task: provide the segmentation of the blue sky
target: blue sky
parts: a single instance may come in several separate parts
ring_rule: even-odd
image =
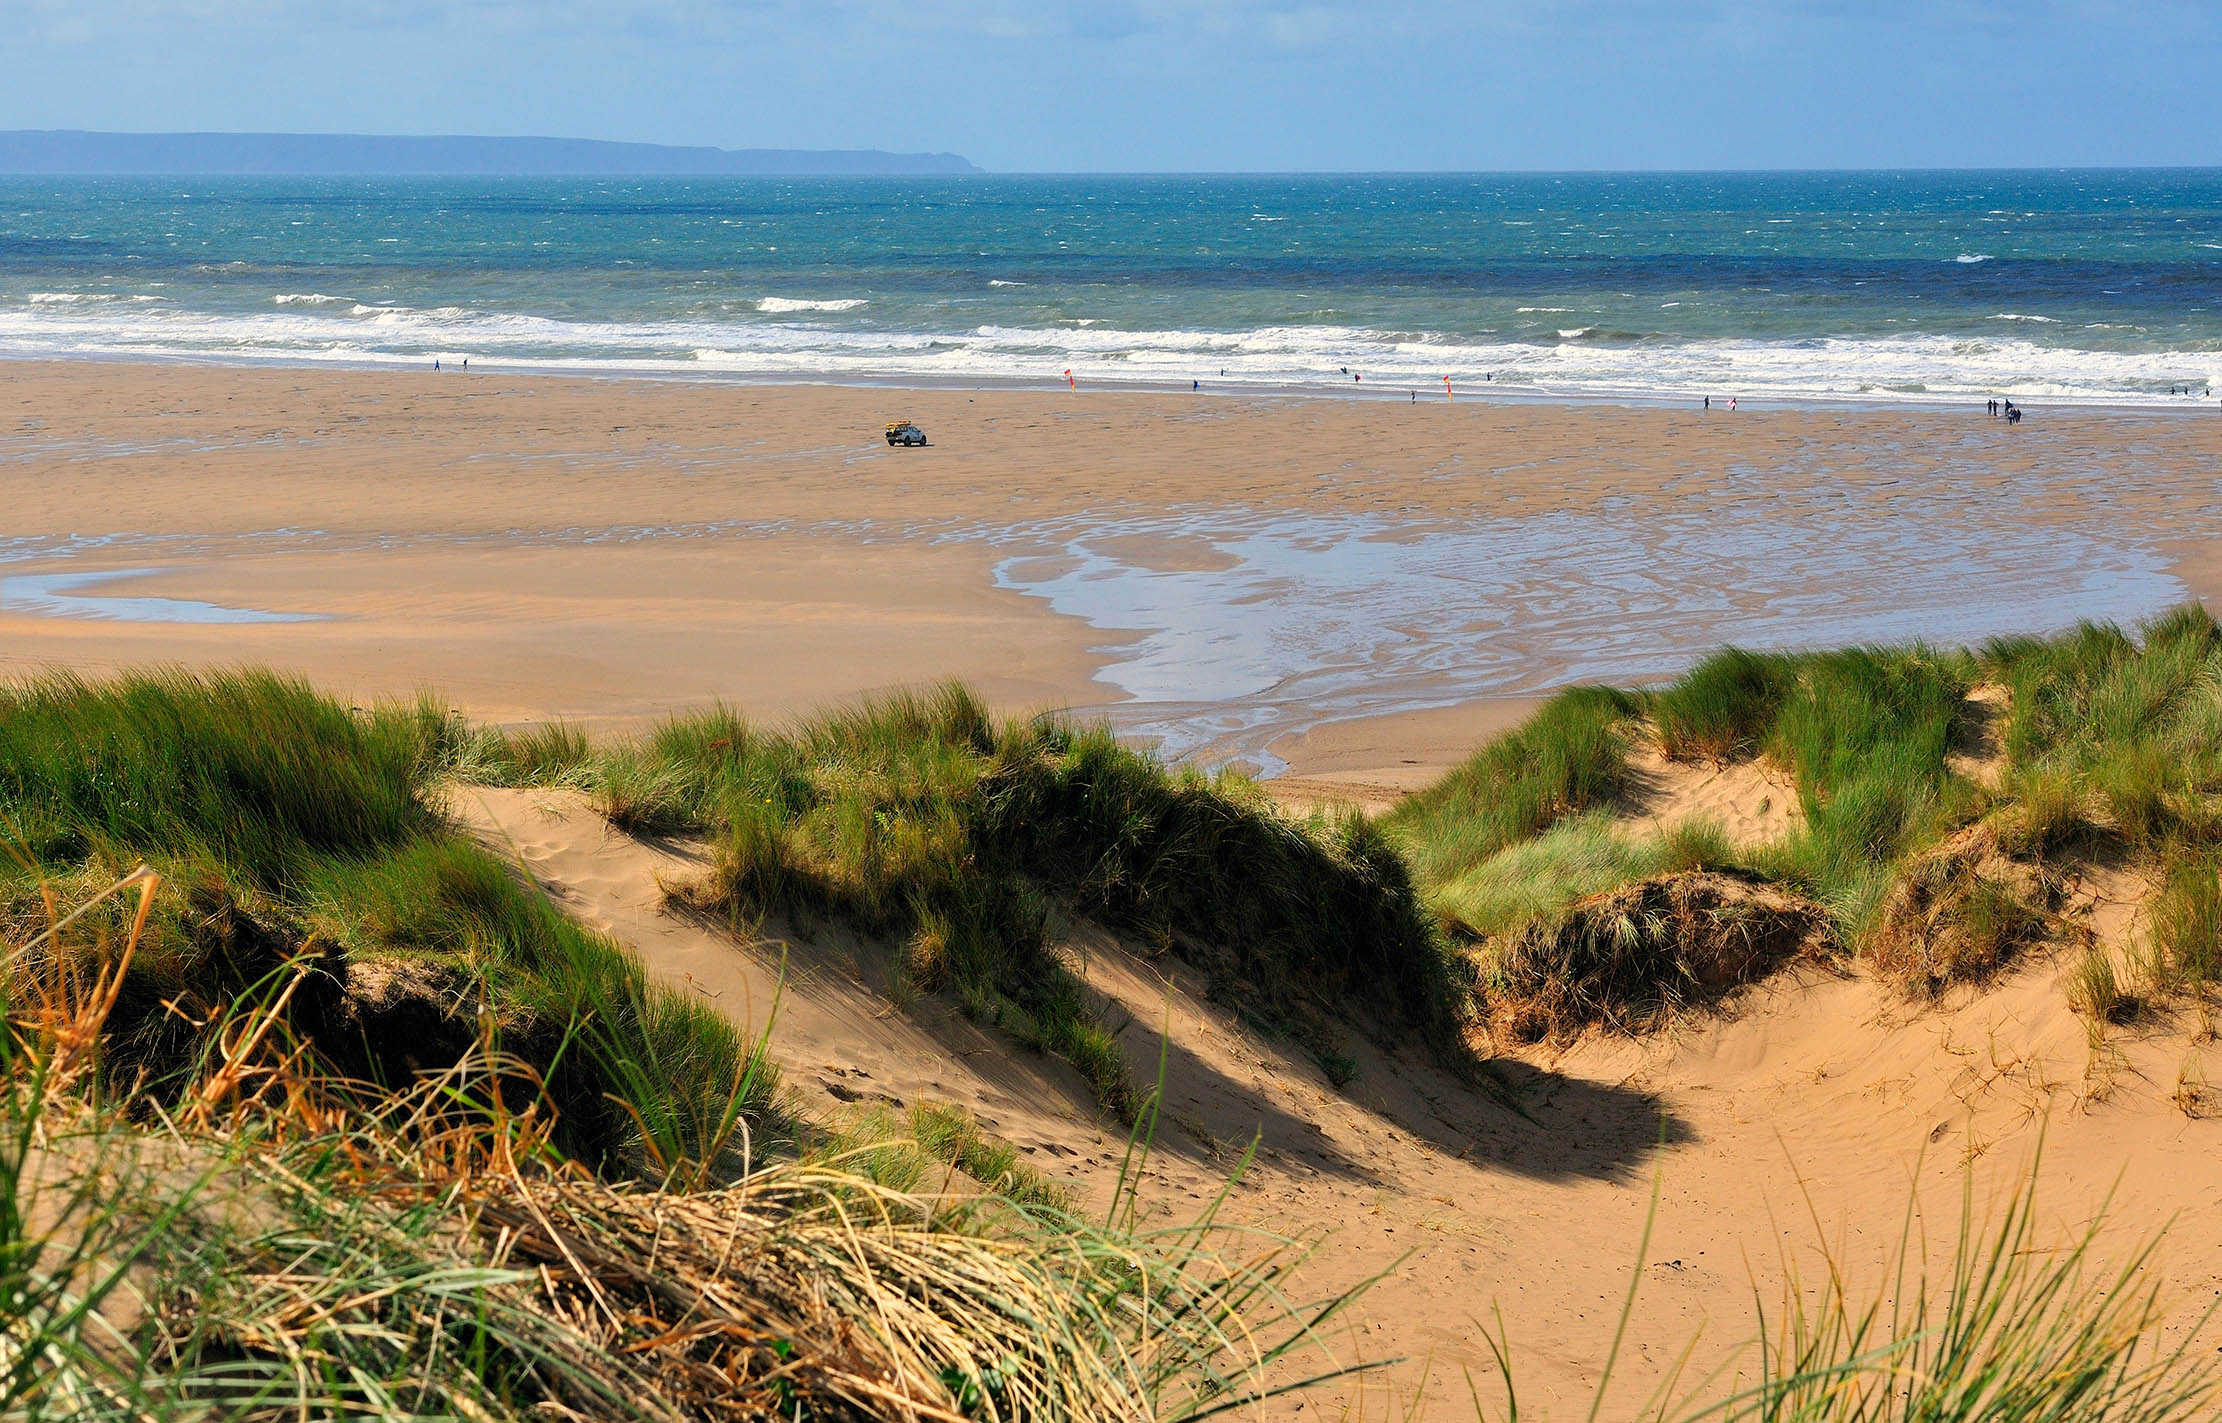
[[[358,0],[0,0],[0,128],[199,129],[559,135],[737,146],[952,150],[997,170],[1503,169],[2222,164],[2222,0],[1351,0]]]

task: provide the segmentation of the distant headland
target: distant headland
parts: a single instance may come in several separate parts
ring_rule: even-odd
[[[982,170],[958,155],[851,150],[727,149],[542,137],[398,136],[330,134],[218,133],[133,134],[62,130],[0,131],[0,173],[71,175],[174,174],[520,176],[909,175],[978,173]]]

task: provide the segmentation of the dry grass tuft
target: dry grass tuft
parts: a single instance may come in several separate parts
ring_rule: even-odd
[[[2052,913],[2059,894],[2057,883],[2040,867],[2010,858],[2001,846],[1998,826],[1981,821],[1912,856],[1898,871],[1862,953],[1873,967],[1918,995],[1932,996],[1955,984],[1985,980],[2007,966],[2020,952],[2053,934],[2075,932]]]
[[[665,1170],[657,1182],[607,1180],[562,1154],[557,1112],[531,1064],[501,1055],[490,1015],[463,1058],[414,1082],[385,1087],[336,1074],[288,1018],[313,965],[305,960],[232,1004],[203,1054],[177,1081],[104,1088],[97,1059],[160,878],[142,868],[95,899],[138,893],[138,915],[121,943],[61,944],[79,915],[61,915],[0,959],[0,1278],[10,1310],[0,1330],[0,1417],[291,1419],[313,1417],[719,1420],[1147,1420],[1197,1417],[1355,1371],[1329,1354],[1323,1330],[1349,1296],[1303,1302],[1286,1289],[1312,1241],[1220,1227],[1210,1212],[1186,1227],[1140,1231],[1130,1190],[1105,1224],[1079,1220],[1048,1195],[916,1195],[831,1162],[750,1165],[747,1122],[730,1115],[741,1174],[713,1187],[704,1171]],[[939,1122],[957,1154],[994,1154],[966,1121]]]
[[[1496,947],[1485,975],[1489,1019],[1493,1030],[1521,1041],[1565,1038],[1592,1024],[1630,1032],[1654,1027],[1678,1010],[1718,999],[1762,977],[1801,952],[1824,953],[1834,941],[1828,914],[1817,905],[1761,884],[1717,872],[1695,871],[1646,879],[1577,901],[1555,920],[1533,924]]]

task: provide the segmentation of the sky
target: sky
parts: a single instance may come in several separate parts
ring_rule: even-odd
[[[0,128],[530,134],[722,146],[955,152],[998,171],[1509,170],[2222,164],[2222,0],[1124,0],[0,0]]]

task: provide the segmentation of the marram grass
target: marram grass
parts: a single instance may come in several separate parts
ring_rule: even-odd
[[[1363,1367],[1334,1356],[1328,1329],[1347,1296],[1305,1302],[1287,1289],[1312,1241],[1221,1227],[1209,1214],[1181,1228],[1137,1230],[1131,1210],[1095,1224],[1042,1197],[913,1194],[827,1162],[749,1163],[730,1179],[607,1180],[565,1157],[551,1098],[515,1092],[532,1066],[502,1059],[488,1036],[466,1057],[410,1086],[383,1087],[331,1076],[288,1029],[286,989],[239,1006],[220,1050],[163,1093],[169,1108],[102,1089],[99,1044],[160,886],[143,870],[111,889],[137,910],[121,939],[70,943],[88,920],[67,918],[10,946],[0,968],[0,1292],[0,1415],[12,1419],[678,1419],[1165,1420],[1203,1417]]]

